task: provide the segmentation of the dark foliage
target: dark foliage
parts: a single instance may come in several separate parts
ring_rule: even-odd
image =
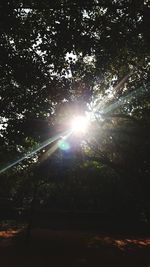
[[[149,5],[147,1],[95,1],[45,1],[7,1],[0,5],[0,141],[1,148],[0,154],[2,166],[22,156],[27,151],[58,132],[66,130],[68,120],[72,115],[89,111],[91,107],[95,110],[94,119],[91,123],[91,130],[83,145],[81,138],[76,141],[69,139],[72,148],[70,152],[57,151],[51,158],[42,161],[42,152],[37,155],[39,161],[25,159],[23,163],[1,175],[0,182],[0,197],[12,198],[16,206],[28,207],[34,201],[34,205],[53,209],[96,210],[106,213],[122,214],[126,217],[132,214],[138,215],[142,220],[149,220],[150,212],[149,186],[150,162],[149,158],[150,140],[150,128],[149,119],[150,109],[149,102],[150,98],[149,83],[149,36],[148,32],[149,18]]]

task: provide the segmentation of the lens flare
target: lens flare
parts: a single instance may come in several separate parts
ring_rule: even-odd
[[[66,131],[59,134],[58,134],[53,137],[52,137],[41,143],[35,148],[34,148],[30,151],[28,152],[17,160],[16,160],[11,163],[10,163],[1,169],[0,170],[0,174],[4,173],[4,172],[20,163],[24,160],[29,158],[36,154],[37,152],[51,144],[59,139],[63,137],[66,138],[71,134],[71,131]],[[59,146],[54,145],[50,150],[48,153],[50,154],[48,155],[50,155],[55,152],[58,147]]]
[[[70,148],[70,144],[65,140],[63,139],[58,141],[58,146],[60,149],[65,151],[69,149]]]

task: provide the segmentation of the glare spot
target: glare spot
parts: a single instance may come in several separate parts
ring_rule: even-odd
[[[66,140],[62,139],[58,141],[58,146],[61,150],[65,150],[64,151],[69,149],[70,147],[70,145]]]
[[[89,122],[87,117],[83,116],[76,116],[78,117],[74,117],[71,122],[71,131],[72,129],[73,133],[82,134],[86,133],[86,132],[88,129]]]

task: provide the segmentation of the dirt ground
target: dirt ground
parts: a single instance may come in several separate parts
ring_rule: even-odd
[[[150,238],[145,237],[123,236],[114,237],[103,233],[82,231],[63,231],[44,229],[36,229],[32,230],[32,236],[30,241],[26,244],[22,231],[9,229],[10,230],[0,231],[0,266],[5,267],[56,267],[101,267],[117,266],[128,267],[150,267]]]

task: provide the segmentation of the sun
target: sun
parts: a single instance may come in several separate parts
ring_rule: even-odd
[[[72,132],[80,135],[81,134],[85,134],[87,132],[88,128],[89,122],[86,116],[78,116],[74,117],[71,121],[71,128]]]

